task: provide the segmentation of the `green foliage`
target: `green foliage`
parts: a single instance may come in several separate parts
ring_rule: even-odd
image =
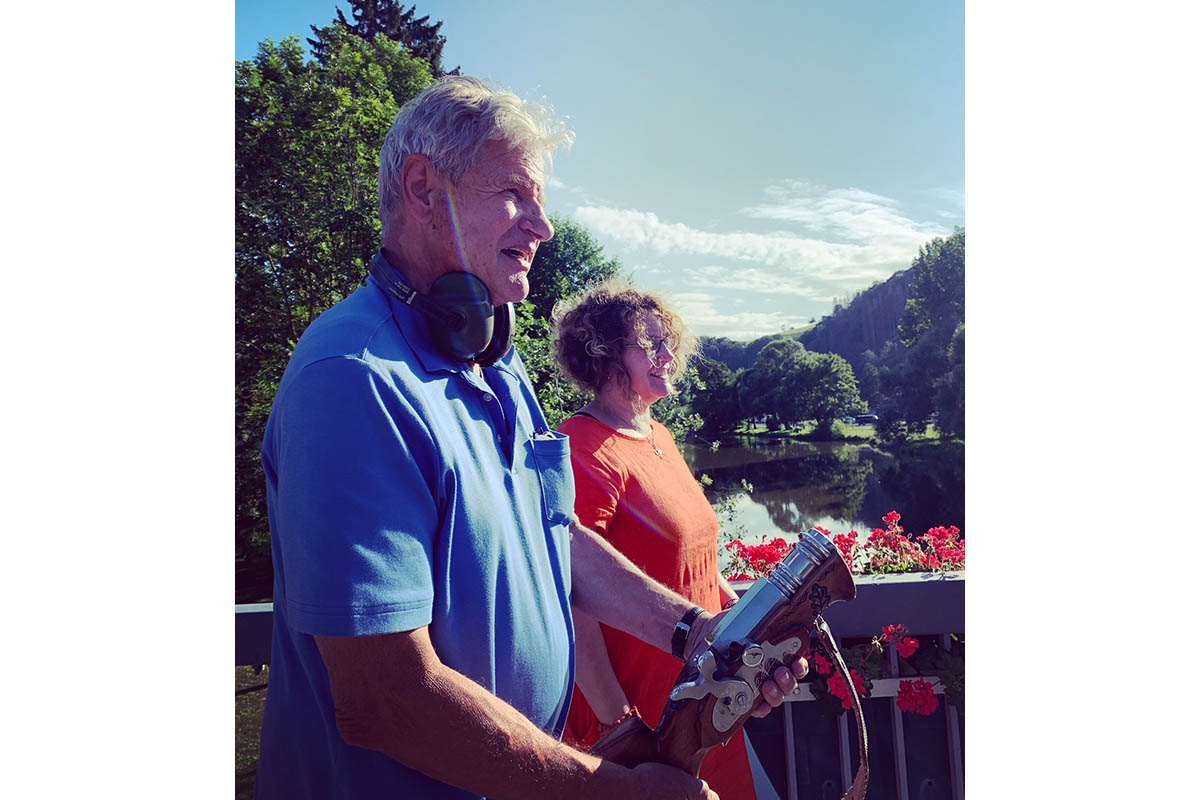
[[[276,386],[296,341],[314,318],[362,284],[369,256],[378,246],[377,190],[378,150],[400,105],[433,81],[427,64],[384,36],[369,42],[333,25],[323,30],[328,47],[325,64],[304,60],[298,35],[275,44],[269,40],[262,42],[255,58],[235,64],[235,494],[238,553],[266,552],[269,547],[264,480],[258,454]]]
[[[555,230],[553,238],[538,247],[529,275],[530,293],[527,299],[533,306],[533,315],[549,320],[554,304],[559,300],[574,294],[590,285],[620,275],[621,265],[616,259],[605,257],[602,247],[583,226],[567,217],[551,215],[550,220]]]
[[[698,379],[697,390],[692,399],[692,408],[704,421],[701,431],[708,435],[731,431],[736,427],[743,417],[738,398],[738,375],[734,373],[722,362],[701,356],[693,359]]]
[[[789,426],[807,419],[818,419],[818,432],[831,435],[833,421],[840,416],[866,412],[866,405],[860,396],[857,381],[848,363],[836,354],[811,352],[794,339],[777,339],[768,343],[759,353],[753,368],[742,374],[739,380],[738,391],[743,416],[766,414]]]
[[[899,326],[900,339],[905,346],[910,347],[920,338],[931,331],[940,331],[942,340],[948,340],[956,326],[963,321],[965,298],[965,230],[957,227],[949,238],[935,238],[924,245],[914,260],[908,299]]]
[[[516,307],[516,328],[514,336],[514,345],[518,350],[550,426],[553,428],[588,402],[588,396],[578,391],[571,382],[562,376],[556,365],[549,333],[549,321],[537,315],[535,305],[528,298]]]
[[[314,58],[321,64],[326,64],[331,49],[336,49],[336,43],[330,41],[337,32],[346,32],[368,41],[374,41],[380,34],[398,43],[412,55],[426,61],[435,79],[447,74],[458,74],[458,67],[448,73],[442,69],[442,53],[446,40],[439,32],[443,22],[429,23],[429,15],[415,19],[416,6],[407,9],[393,0],[350,0],[354,22],[348,21],[341,9],[335,7],[336,17],[331,25],[321,28],[310,26],[316,39],[308,39]]]
[[[904,429],[924,430],[926,422],[937,412],[937,427],[944,437],[960,437],[964,434],[965,398],[964,365],[965,230],[957,227],[952,237],[934,239],[922,247],[911,268],[909,295],[898,329],[897,338],[887,343],[879,357],[876,372],[878,382],[880,431],[893,438],[903,438]]]
[[[693,410],[693,403],[703,387],[699,380],[695,367],[689,366],[685,373],[674,380],[675,391],[671,395],[656,402],[653,408],[654,418],[670,430],[676,442],[681,442],[702,427],[704,423],[703,418]]]
[[[965,438],[965,336],[964,325],[960,323],[953,334],[949,348],[949,369],[934,382],[934,404],[937,415],[936,425],[940,433],[947,437]]]
[[[714,511],[718,518],[720,535],[719,540],[722,545],[726,545],[735,540],[744,540],[748,538],[749,533],[738,512],[737,505],[739,494],[731,491],[726,493],[722,499],[713,505]],[[740,479],[741,492],[747,495],[753,494],[754,486],[744,477]],[[701,487],[706,490],[710,490],[713,484],[712,479],[705,473],[699,480]]]
[[[538,247],[529,275],[530,295],[517,308],[517,327],[515,344],[520,352],[546,417],[552,427],[587,403],[590,397],[576,389],[571,382],[559,374],[550,339],[550,316],[555,303],[593,283],[619,274],[622,265],[615,259],[606,258],[601,247],[586,228],[569,218],[551,214],[550,220],[555,229],[554,237]]]

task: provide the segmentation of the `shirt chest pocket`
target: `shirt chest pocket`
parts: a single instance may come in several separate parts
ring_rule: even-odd
[[[544,516],[551,525],[562,525],[570,523],[574,516],[575,487],[571,467],[569,441],[566,435],[549,430],[537,434],[527,442],[531,450],[541,488]]]

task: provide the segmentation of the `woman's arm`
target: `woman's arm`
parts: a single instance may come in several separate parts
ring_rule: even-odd
[[[576,682],[601,724],[610,725],[630,710],[628,699],[614,672],[599,624],[594,618],[581,611],[573,610],[576,641]]]
[[[738,594],[727,579],[718,572],[718,586],[721,598],[722,608],[724,608],[728,605],[730,600],[738,600]]]

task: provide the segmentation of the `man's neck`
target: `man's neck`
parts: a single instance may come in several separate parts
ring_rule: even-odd
[[[418,258],[410,257],[410,254],[415,253],[415,249],[408,247],[402,247],[393,242],[384,244],[381,249],[384,257],[393,268],[399,272],[406,282],[415,289],[423,294],[428,294],[429,290],[433,283],[434,277],[426,274],[427,271],[420,266],[423,262]]]

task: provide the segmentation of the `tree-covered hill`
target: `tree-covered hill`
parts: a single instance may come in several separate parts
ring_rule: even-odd
[[[881,416],[881,431],[902,432],[906,425],[937,417],[939,431],[961,437],[963,428],[965,230],[957,227],[949,237],[936,237],[922,246],[909,268],[862,291],[813,326],[763,337],[748,343],[721,337],[701,337],[702,352],[710,359],[723,363],[733,372],[752,369],[760,353],[774,341],[796,340],[810,352],[839,355],[850,364],[864,398]]]
[[[800,340],[803,335],[814,328],[811,324],[775,334],[760,337],[750,342],[741,342],[724,337],[699,337],[701,350],[705,357],[724,363],[732,371],[752,368],[761,350],[773,341],[784,339]]]
[[[908,298],[912,268],[895,274],[885,282],[875,284],[857,294],[847,306],[838,306],[832,315],[825,317],[799,338],[809,350],[838,354],[847,360],[856,374],[861,376],[866,351],[881,352],[888,341],[897,338],[899,324]]]

